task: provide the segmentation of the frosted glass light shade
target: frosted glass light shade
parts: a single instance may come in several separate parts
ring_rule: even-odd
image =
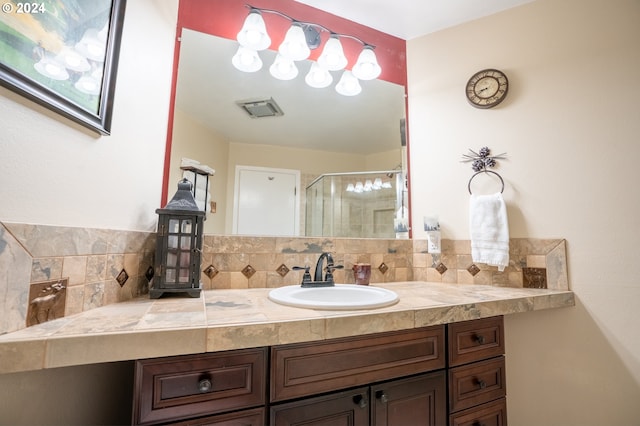
[[[378,77],[381,73],[381,68],[378,63],[377,59],[372,47],[368,46],[365,46],[359,56],[357,61],[352,70],[353,74],[360,80],[372,80]]]
[[[338,38],[332,35],[327,41],[319,58],[318,59],[318,64],[330,71],[336,71],[344,69],[348,61],[344,53],[343,48]]]
[[[289,29],[286,34],[285,37],[278,50],[281,55],[291,60],[296,61],[304,60],[308,58],[310,54],[310,49],[307,44],[305,34],[301,26],[294,23]]]
[[[316,62],[312,62],[310,69],[305,78],[305,82],[311,87],[316,88],[324,88],[329,86],[333,82],[333,78],[327,69],[323,68]]]
[[[260,12],[256,10],[252,10],[247,17],[240,31],[238,32],[237,37],[238,42],[243,46],[256,51],[264,50],[271,45],[271,40],[266,30],[266,26]]]
[[[280,80],[290,80],[294,78],[298,75],[298,70],[293,61],[279,54],[278,54],[275,59],[273,64],[269,67],[270,74],[274,77]]]
[[[255,50],[249,49],[243,46],[240,46],[235,54],[232,58],[232,63],[234,67],[241,71],[248,72],[255,72],[261,69],[263,64],[258,54]]]
[[[359,94],[362,90],[362,89],[358,80],[349,70],[345,70],[340,80],[336,86],[336,91],[340,94],[346,96],[354,96]]]

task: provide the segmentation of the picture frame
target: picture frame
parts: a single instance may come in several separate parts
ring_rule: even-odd
[[[110,135],[119,54],[126,0],[44,0],[37,2],[19,2],[12,0],[1,4],[0,21],[0,85],[31,100],[36,103],[102,135]]]

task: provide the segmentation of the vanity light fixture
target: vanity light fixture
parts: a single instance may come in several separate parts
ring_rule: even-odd
[[[322,41],[320,35],[324,31],[330,34],[317,61],[313,61],[304,81],[310,86],[316,88],[324,88],[332,84],[333,78],[329,71],[344,71],[335,91],[346,96],[358,95],[362,89],[358,80],[371,80],[377,78],[382,71],[374,52],[375,47],[354,36],[336,33],[319,24],[300,21],[278,11],[247,6],[250,10],[237,37],[240,47],[232,59],[233,66],[244,72],[255,72],[262,68],[262,61],[257,53],[270,47],[271,39],[267,32],[266,25],[262,16],[265,13],[274,14],[291,21],[291,25],[278,49],[278,54],[273,65],[268,69],[273,77],[283,80],[289,80],[298,76],[298,69],[294,62],[308,59],[312,50],[320,47]],[[340,39],[351,39],[361,44],[363,48],[351,70],[346,69],[348,62]]]

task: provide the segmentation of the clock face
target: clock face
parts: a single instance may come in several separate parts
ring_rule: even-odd
[[[491,108],[503,101],[506,96],[508,89],[508,80],[505,74],[499,70],[491,69],[485,69],[474,74],[467,83],[466,88],[466,95],[470,103],[477,108]]]

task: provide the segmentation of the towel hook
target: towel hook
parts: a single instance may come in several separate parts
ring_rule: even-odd
[[[493,174],[499,178],[502,185],[501,191],[499,192],[503,193],[504,192],[505,184],[503,178],[497,172],[485,169],[475,173],[472,175],[468,183],[468,190],[470,194],[472,194],[471,185],[472,180],[478,175],[482,173],[489,173]]]

